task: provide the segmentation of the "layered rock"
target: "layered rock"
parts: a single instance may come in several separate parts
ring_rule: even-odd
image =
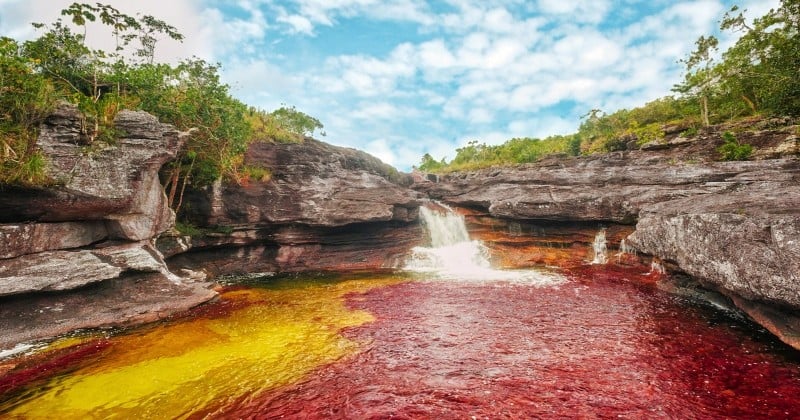
[[[629,237],[630,243],[642,252],[657,256],[675,265],[707,287],[720,291],[733,299],[734,303],[789,344],[800,348],[800,320],[796,313],[800,306],[800,187],[790,185],[770,190],[745,191],[704,196],[702,200],[684,199],[655,204],[644,208],[634,233]]]
[[[688,273],[700,286],[718,291],[789,344],[800,349],[800,282],[799,274],[800,230],[800,161],[797,157],[797,126],[769,130],[739,133],[740,142],[756,145],[755,155],[761,160],[730,162],[718,162],[715,149],[721,142],[720,131],[704,130],[695,138],[687,139],[674,136],[657,145],[650,145],[642,149],[581,158],[559,158],[511,168],[493,168],[464,173],[447,174],[433,178],[418,176],[414,188],[452,205],[462,207],[476,234],[499,252],[505,265],[516,266],[538,263],[565,265],[589,261],[593,234],[605,228],[612,257],[623,257],[620,248],[629,248],[659,259],[674,271]]]
[[[642,208],[651,204],[700,195],[729,192],[748,187],[769,190],[791,183],[800,178],[800,163],[795,159],[784,159],[757,161],[698,163],[676,162],[657,155],[638,152],[625,152],[582,158],[544,160],[538,163],[505,168],[493,168],[441,176],[438,182],[423,182],[414,186],[432,197],[454,205],[481,209],[498,218],[547,220],[556,221],[603,221],[626,224],[634,224]]]
[[[0,295],[3,308],[18,307],[16,302],[31,300],[45,306],[58,302],[67,295],[74,306],[103,307],[104,316],[85,317],[85,309],[59,313],[58,331],[102,325],[123,325],[135,320],[157,318],[213,298],[214,292],[171,273],[153,244],[155,237],[172,226],[174,217],[158,179],[158,171],[164,163],[175,157],[185,138],[183,134],[143,112],[121,111],[115,119],[114,130],[120,137],[109,143],[90,141],[83,133],[83,116],[74,106],[62,105],[42,125],[37,143],[47,162],[47,174],[53,182],[50,186],[35,188],[7,188],[0,196]],[[0,325],[5,340],[0,345],[7,345],[13,337],[27,339],[47,337],[53,330],[53,326],[20,321],[20,324]],[[114,291],[137,297],[130,302],[113,295]],[[89,287],[92,283],[106,291],[100,298]],[[178,291],[174,295],[164,294],[160,289]],[[28,329],[30,333],[14,333],[20,328]]]
[[[254,143],[246,154],[245,165],[270,169],[270,180],[253,180],[240,184],[221,182],[204,189],[190,192],[185,199],[188,218],[206,230],[206,234],[193,238],[166,237],[158,243],[161,248],[172,253],[181,253],[168,261],[175,267],[203,267],[215,274],[224,274],[267,271],[274,272],[371,270],[398,266],[404,254],[421,240],[422,236],[417,220],[420,195],[404,186],[410,183],[409,177],[364,152],[334,146],[309,138],[297,144]]]

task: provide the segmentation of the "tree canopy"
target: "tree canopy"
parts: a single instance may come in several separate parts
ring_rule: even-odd
[[[155,62],[155,53],[160,39],[168,38],[181,42],[184,37],[176,28],[150,15],[128,15],[111,6],[100,4],[74,3],[60,12],[62,17],[51,23],[32,23],[41,32],[37,38],[23,43],[7,37],[0,38],[0,184],[39,184],[47,182],[45,171],[46,163],[35,147],[38,126],[60,100],[76,104],[86,117],[85,134],[89,141],[114,142],[113,119],[120,109],[138,109],[146,111],[184,131],[192,129],[187,146],[169,172],[170,198],[174,198],[176,189],[183,190],[187,182],[202,185],[223,177],[239,182],[245,181],[251,173],[263,173],[263,168],[246,168],[243,163],[243,154],[250,141],[297,141],[323,127],[319,121],[291,107],[284,106],[272,113],[246,106],[231,95],[229,86],[220,80],[220,65],[197,58],[187,58],[175,65]],[[99,25],[115,43],[112,51],[91,48],[86,38],[88,25]]]

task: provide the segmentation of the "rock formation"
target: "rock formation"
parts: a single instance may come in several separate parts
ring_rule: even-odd
[[[688,198],[651,205],[643,210],[635,231],[629,238],[630,243],[643,252],[657,256],[675,265],[707,287],[719,291],[733,299],[734,303],[787,343],[800,349],[800,318],[796,314],[800,305],[800,188],[796,185],[786,185],[771,189],[746,190],[725,194],[709,194],[699,200]]]
[[[2,303],[0,348],[25,339],[39,338],[81,327],[124,325],[137,319],[164,317],[213,298],[216,294],[202,284],[178,277],[169,271],[153,243],[155,237],[172,226],[174,218],[158,179],[158,171],[165,162],[174,158],[184,139],[182,134],[143,112],[121,111],[115,119],[115,131],[123,134],[114,142],[88,144],[82,132],[83,117],[76,108],[63,104],[43,124],[37,144],[48,161],[48,175],[55,185],[31,189],[9,188],[0,195],[0,296]],[[70,311],[44,309],[35,317],[18,318],[17,314],[25,313],[19,302],[33,300],[46,309],[72,307]],[[84,306],[96,308],[106,316],[83,317]],[[86,285],[99,284],[105,293],[99,295]],[[115,291],[130,296],[129,300],[115,296]],[[173,290],[174,295],[165,295],[162,290]],[[69,293],[41,294],[56,291]]]
[[[304,142],[295,144],[254,143],[247,152],[245,165],[269,168],[272,177],[267,181],[255,180],[242,184],[220,183],[189,193],[186,199],[187,217],[207,232],[196,237],[164,237],[158,244],[168,254],[179,254],[169,260],[171,267],[202,267],[215,274],[258,272],[336,271],[367,270],[398,267],[403,257],[422,237],[417,220],[419,201],[418,194],[406,188],[411,179],[364,152],[334,146],[308,138]]]
[[[724,127],[702,130],[695,138],[682,138],[676,130],[663,141],[627,151],[581,158],[551,158],[534,164],[428,177],[404,175],[365,153],[308,139],[298,144],[253,143],[246,155],[244,165],[270,171],[270,177],[189,189],[184,199],[184,215],[200,233],[186,236],[171,228],[175,220],[157,176],[162,164],[175,157],[185,135],[142,112],[121,111],[115,121],[115,131],[123,134],[112,144],[87,142],[81,131],[82,116],[74,107],[62,106],[43,124],[38,144],[48,159],[52,186],[39,188],[6,188],[0,199],[0,348],[81,328],[125,325],[159,319],[215,297],[197,270],[213,275],[271,272],[350,271],[399,268],[410,249],[424,239],[416,216],[423,196],[454,205],[466,216],[471,232],[490,246],[497,262],[508,267],[542,265],[578,266],[591,261],[591,242],[602,229],[617,262],[631,262],[622,252],[632,245],[638,252],[657,258],[674,271],[688,274],[702,287],[718,291],[788,343],[800,349],[800,278],[800,208],[800,166],[797,127],[765,127],[764,131],[739,133],[740,141],[756,146],[755,161],[717,162],[716,150]]]
[[[623,240],[638,252],[658,258],[675,271],[687,273],[703,287],[721,292],[753,318],[791,345],[800,348],[800,286],[800,206],[800,164],[796,125],[738,134],[740,141],[757,146],[753,161],[719,162],[715,153],[725,126],[704,130],[695,138],[687,139],[673,136],[656,145],[646,145],[642,149],[581,158],[558,158],[516,167],[487,169],[438,176],[437,183],[418,175],[414,188],[449,204],[462,207],[474,232],[496,250],[501,262],[509,266],[528,266],[538,264],[568,265],[589,261],[590,240],[599,229],[606,229],[610,248],[618,255]]]

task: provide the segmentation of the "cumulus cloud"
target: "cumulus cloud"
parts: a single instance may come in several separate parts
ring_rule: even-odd
[[[598,107],[610,112],[621,107],[632,107],[668,93],[683,71],[675,61],[689,53],[698,35],[712,33],[732,0],[650,1],[645,8],[640,0],[537,0],[533,2],[512,1],[450,0],[434,3],[418,0],[238,0],[234,2],[177,0],[170,1],[140,0],[135,5],[123,0],[106,0],[123,11],[150,13],[178,27],[187,37],[184,44],[162,42],[157,49],[159,56],[170,61],[193,55],[223,63],[224,79],[231,84],[234,94],[253,105],[272,109],[286,102],[322,120],[332,143],[366,149],[384,160],[408,170],[426,151],[438,159],[474,139],[496,144],[512,137],[543,137],[575,131],[580,114]],[[26,21],[52,21],[72,0],[0,0],[0,33],[23,39],[35,35]],[[778,0],[745,0],[741,3],[757,17],[778,4]],[[375,34],[358,32],[378,27],[387,29]],[[356,34],[364,45],[348,45]]]

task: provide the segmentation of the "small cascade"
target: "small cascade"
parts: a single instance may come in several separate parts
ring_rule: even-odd
[[[436,210],[426,207],[420,207],[420,217],[428,233],[431,247],[417,247],[413,249],[411,257],[407,262],[405,268],[410,271],[427,272],[440,272],[455,275],[470,275],[489,269],[488,251],[480,241],[470,239],[463,216],[454,212],[448,206],[437,204],[442,210]]]
[[[532,270],[498,270],[491,267],[488,249],[478,240],[474,240],[469,237],[464,218],[442,203],[436,203],[429,206],[420,207],[420,218],[429,236],[431,246],[414,248],[403,269],[414,272],[423,273],[431,278],[464,281],[501,281],[522,282],[533,285],[554,285],[564,281],[563,277]]]
[[[463,216],[454,212],[447,206],[439,204],[444,211],[439,212],[424,206],[420,208],[420,216],[427,229],[432,247],[437,248],[445,247],[466,242],[471,242],[469,236]]]
[[[607,249],[606,236],[606,230],[602,228],[596,235],[592,246],[594,255],[593,259],[591,263],[594,264],[605,264],[608,262],[608,258],[606,254]]]
[[[666,269],[658,258],[653,258],[651,262],[651,268],[650,272],[647,273],[647,275],[656,274],[660,275],[666,273]]]
[[[626,240],[622,238],[619,248],[619,252],[615,255],[617,258],[617,262],[620,263],[622,259],[625,255],[636,255],[636,249],[633,247],[627,244]]]

